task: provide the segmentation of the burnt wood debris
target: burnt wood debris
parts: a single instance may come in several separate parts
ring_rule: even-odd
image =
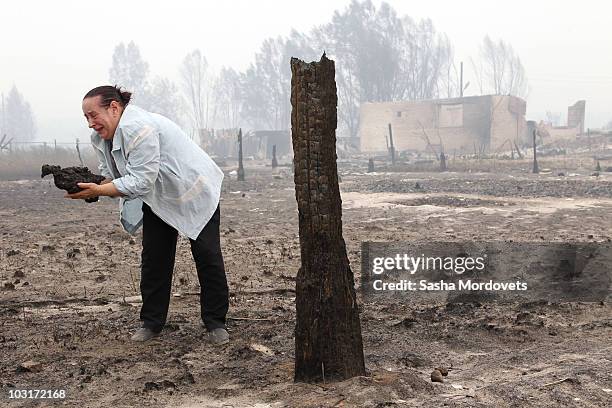
[[[374,161],[371,157],[368,162],[368,173],[371,173],[375,171],[375,168]]]
[[[391,124],[389,122],[388,126],[389,138],[390,147],[389,148],[389,152],[392,164],[394,165],[395,163],[395,148],[393,139],[392,128]]]
[[[243,160],[242,139],[242,133],[241,129],[239,129],[238,138],[238,162],[237,180],[240,181],[244,181],[245,179],[245,171],[243,165]]]
[[[539,173],[539,168],[537,160],[536,140],[537,132],[534,128],[532,135],[533,135],[533,168],[532,172],[535,174]]]
[[[100,184],[105,179],[103,176],[94,174],[86,167],[67,167],[62,169],[60,166],[44,164],[42,167],[41,178],[43,178],[48,175],[52,174],[54,178],[54,184],[60,189],[66,190],[69,194],[73,194],[83,190],[77,186],[77,183],[93,183]],[[90,203],[98,201],[98,197],[94,197],[86,200],[85,201]]]
[[[278,167],[278,163],[276,155],[276,145],[273,145],[272,148],[272,161],[271,166],[273,169]]]
[[[296,280],[295,378],[296,382],[312,382],[338,380],[365,375],[365,369],[360,322],[354,284],[354,277],[349,264],[345,242],[342,235],[341,207],[336,158],[337,97],[334,62],[323,55],[319,62],[306,63],[296,58],[291,58],[291,102],[292,106],[291,119],[294,156],[294,178],[298,208],[301,263]]]
[[[446,156],[444,152],[442,151],[440,154],[440,171],[444,172],[447,171]]]

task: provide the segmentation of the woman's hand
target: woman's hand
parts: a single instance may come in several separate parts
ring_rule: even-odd
[[[65,198],[80,199],[88,199],[101,196],[102,194],[100,188],[101,186],[95,183],[77,183],[77,186],[83,189],[82,191],[75,193],[66,195]]]

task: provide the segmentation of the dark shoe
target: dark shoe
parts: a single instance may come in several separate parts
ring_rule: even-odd
[[[146,342],[158,336],[159,336],[160,333],[155,332],[147,328],[143,328],[145,327],[139,329],[132,335],[131,340],[137,342]]]
[[[208,332],[208,339],[210,343],[216,346],[224,345],[225,344],[229,343],[229,335],[226,329],[224,328],[218,328],[216,329],[212,329],[214,330]]]

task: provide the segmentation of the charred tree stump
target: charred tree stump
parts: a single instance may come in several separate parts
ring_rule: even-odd
[[[389,141],[390,145],[389,150],[390,155],[392,164],[394,165],[395,163],[395,151],[392,133],[392,127],[390,123],[388,125],[389,137]]]
[[[273,169],[277,167],[278,167],[278,163],[276,155],[276,145],[273,145],[272,148],[272,161],[271,165]]]
[[[239,129],[238,138],[238,161],[239,161],[238,165],[237,178],[238,181],[244,181],[245,179],[245,173],[243,165],[243,160],[242,139],[242,134],[241,129]]]
[[[371,173],[375,171],[374,161],[371,157],[368,162],[368,173]]]
[[[323,55],[319,62],[306,63],[296,58],[291,59],[292,78],[291,83],[291,118],[295,173],[294,177],[299,217],[299,232],[301,252],[301,264],[296,281],[295,381],[314,382],[325,380],[341,380],[365,374],[365,368],[359,315],[354,286],[354,277],[350,267],[342,234],[341,201],[339,190],[336,158],[337,99],[334,62]]]
[[[536,131],[534,128],[533,133],[533,172],[534,174],[538,174],[539,173],[539,169],[537,161],[536,142]]]

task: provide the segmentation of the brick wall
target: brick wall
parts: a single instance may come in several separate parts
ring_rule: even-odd
[[[491,124],[491,140],[490,151],[495,152],[502,150],[510,150],[508,141],[515,142],[518,144],[530,143],[527,133],[527,126],[524,114],[525,113],[522,107],[518,106],[521,99],[511,96],[504,96],[496,95],[491,97],[491,115],[492,119]]]
[[[453,151],[471,153],[482,145],[495,147],[507,139],[514,140],[518,135],[522,138],[526,127],[524,116],[524,101],[518,98],[503,96],[475,96],[471,97],[421,101],[378,103],[362,103],[360,114],[360,147],[362,151],[385,152],[387,147],[385,138],[388,134],[388,123],[392,124],[394,144],[397,150],[425,151],[427,147],[425,133],[431,144],[439,145],[441,140],[447,153]]]

